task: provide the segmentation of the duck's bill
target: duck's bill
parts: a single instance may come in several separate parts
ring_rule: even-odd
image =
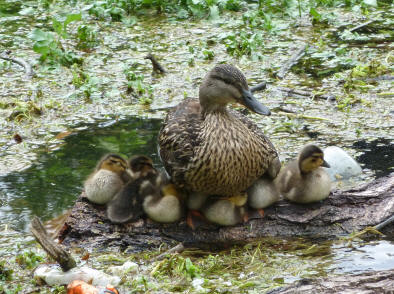
[[[330,166],[324,159],[323,162],[321,166],[323,167],[330,168]]]
[[[263,105],[258,101],[257,100],[250,91],[244,90],[243,93],[243,105],[245,106],[252,111],[262,115],[267,115],[267,116],[271,114],[270,110],[265,106]]]

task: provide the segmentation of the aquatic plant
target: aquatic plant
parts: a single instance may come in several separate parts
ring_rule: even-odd
[[[59,64],[66,66],[70,66],[75,63],[82,64],[82,58],[78,57],[73,51],[65,50],[61,42],[61,40],[69,37],[67,30],[67,25],[75,21],[81,20],[81,14],[68,14],[64,20],[65,21],[60,21],[55,18],[52,19],[52,27],[56,35],[50,32],[46,32],[36,28],[31,32],[30,37],[35,42],[33,46],[33,50],[37,53],[41,54],[39,59],[42,63],[46,62],[52,65]]]

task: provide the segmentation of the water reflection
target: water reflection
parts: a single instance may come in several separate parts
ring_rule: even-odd
[[[66,209],[70,208],[81,191],[83,181],[92,170],[101,156],[109,152],[119,153],[127,157],[133,154],[144,154],[152,157],[154,161],[158,163],[156,148],[157,135],[161,120],[149,120],[132,117],[120,122],[108,122],[96,125],[89,125],[85,129],[65,138],[65,144],[58,150],[48,153],[39,154],[37,163],[25,171],[9,174],[0,178],[0,224],[9,224],[13,229],[26,230],[26,226],[33,215],[37,215],[44,220],[57,216]]]
[[[360,242],[360,243],[357,247],[354,243],[355,248],[348,248],[342,244],[338,245],[333,245],[332,249],[335,252],[334,263],[332,267],[334,273],[347,273],[354,274],[376,270],[388,270],[394,268],[394,241],[386,240],[380,240],[378,241],[369,242],[364,244]]]
[[[359,163],[362,164],[363,168],[367,168],[373,170],[376,178],[384,176],[389,174],[394,171],[394,143],[388,139],[380,138],[370,142],[363,140],[354,143],[353,148],[360,150],[364,153],[356,158]]]

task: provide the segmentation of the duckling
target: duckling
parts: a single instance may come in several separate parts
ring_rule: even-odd
[[[114,223],[124,223],[130,221],[135,221],[144,214],[142,205],[144,200],[144,195],[141,195],[140,191],[141,187],[147,183],[151,183],[155,184],[158,176],[158,172],[153,166],[153,161],[147,156],[140,155],[132,157],[129,161],[129,164],[131,172],[131,180],[127,182],[124,186],[107,205],[107,217]]]
[[[170,223],[178,221],[182,217],[183,213],[182,198],[181,194],[179,193],[174,185],[170,183],[165,183],[162,175],[157,178],[156,185],[152,185],[152,183],[145,182],[141,188],[140,193],[144,196],[143,207],[144,211],[150,219],[157,222],[164,223]]]
[[[269,109],[258,102],[251,93],[245,77],[239,69],[234,66],[225,64],[219,64],[210,71],[202,82],[199,91],[199,99],[188,99],[180,103],[173,111],[169,112],[163,124],[159,134],[159,152],[166,170],[176,186],[186,190],[190,199],[195,195],[215,195],[229,197],[242,193],[264,174],[271,178],[275,178],[279,170],[277,169],[279,160],[277,152],[271,142],[255,124],[237,111],[227,109],[227,104],[234,102],[239,103],[259,114],[270,115]]]
[[[289,163],[286,167],[281,170],[275,182],[281,194],[291,201],[299,203],[307,203],[320,201],[328,197],[331,187],[331,181],[329,176],[325,170],[321,167],[330,167],[324,159],[323,151],[315,145],[310,144],[305,146],[298,155],[298,159]]]
[[[248,194],[244,193],[233,197],[226,198],[222,198],[218,200],[213,198],[213,197],[208,200],[201,210],[203,214],[208,221],[219,225],[226,226],[231,226],[243,222],[247,220],[247,210],[245,205],[247,201],[247,195]]]
[[[248,204],[251,208],[258,209],[260,214],[262,215],[265,213],[261,209],[265,208],[271,205],[279,200],[280,195],[275,183],[272,179],[264,178],[260,178],[247,190],[248,196]]]
[[[105,204],[111,200],[114,196],[122,187],[129,177],[127,171],[128,166],[126,161],[120,156],[116,154],[107,154],[100,160],[94,172],[87,179],[84,184],[85,193],[87,198],[92,202],[98,204]]]
[[[267,207],[279,200],[280,195],[275,183],[274,180],[264,175],[256,181],[251,187],[249,187],[247,191],[248,195],[248,203],[250,207],[259,210],[260,216],[264,215],[264,211],[262,209]],[[273,168],[276,172],[280,171],[281,167],[280,161],[274,161],[270,168]]]

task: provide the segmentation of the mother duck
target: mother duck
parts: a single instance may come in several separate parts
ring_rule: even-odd
[[[193,195],[207,195],[235,196],[245,192],[258,178],[266,174],[271,178],[275,178],[280,168],[280,164],[276,150],[270,141],[254,123],[238,112],[226,108],[227,104],[234,102],[239,103],[256,113],[264,115],[270,115],[269,109],[258,102],[251,93],[243,73],[235,66],[224,64],[218,64],[205,77],[199,89],[199,99],[186,99],[167,115],[159,134],[159,141],[160,155],[166,169],[174,184],[184,189]]]

